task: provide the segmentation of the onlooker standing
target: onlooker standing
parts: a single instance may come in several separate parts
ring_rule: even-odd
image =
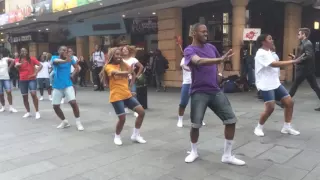
[[[85,87],[87,86],[85,78],[87,72],[89,68],[87,62],[85,61],[83,56],[80,56],[79,60],[79,64],[81,69],[79,74],[80,76],[80,86],[83,87],[83,86]]]
[[[162,87],[165,92],[166,90],[166,88],[164,82],[164,75],[166,71],[167,68],[168,70],[168,60],[164,57],[159,49],[158,48],[155,52],[155,54],[153,62],[153,74],[155,75],[157,87],[157,92],[159,92],[161,87]]]
[[[104,90],[104,86],[103,85],[100,81],[99,74],[100,73],[102,69],[105,64],[105,56],[100,47],[98,46],[100,45],[96,45],[95,47],[95,51],[92,55],[92,66],[94,77],[94,82],[97,86],[97,88],[93,91],[102,91]]]
[[[46,54],[46,56],[42,54],[39,59],[41,63],[43,68],[38,72],[37,79],[38,84],[40,92],[40,96],[39,100],[42,101],[43,99],[44,89],[47,89],[50,102],[52,99],[51,95],[50,78],[50,74],[51,66],[50,62],[46,61],[48,60],[48,54]],[[51,60],[51,57],[50,58]]]
[[[19,80],[18,82],[19,78],[19,73],[17,69],[13,66],[13,67],[10,68],[10,73],[9,71],[10,79],[12,82],[14,88],[17,88],[17,84],[19,88]],[[15,59],[19,58],[19,54],[20,53],[16,52],[14,54],[14,59]]]

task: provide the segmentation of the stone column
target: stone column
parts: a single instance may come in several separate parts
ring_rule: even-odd
[[[39,56],[38,55],[38,50],[37,43],[32,42],[30,43],[29,44],[29,55],[35,57]]]
[[[157,11],[158,19],[158,48],[161,50],[163,55],[168,59],[169,63],[169,68],[165,74],[165,82],[166,86],[171,87],[181,87],[182,78],[181,73],[180,67],[179,65],[182,58],[182,54],[180,49],[176,43],[175,36],[182,36],[182,12],[181,8],[170,8],[168,9],[164,9]]]
[[[38,43],[38,52],[41,53],[45,52],[49,52],[49,43]]]
[[[248,0],[231,0],[233,6],[232,25],[232,47],[234,54],[233,58],[232,56],[232,61],[233,71],[235,71],[239,73],[241,69],[240,56],[240,52],[243,39],[243,31],[245,27],[246,23],[246,7],[248,4]]]
[[[284,28],[284,34],[283,55],[283,60],[287,60],[288,58],[288,54],[293,53],[293,49],[297,48],[299,42],[297,38],[298,30],[301,26],[302,6],[294,3],[287,3],[285,6]],[[282,78],[287,82],[292,82],[293,78],[293,67],[292,65],[285,68],[286,72],[281,76],[285,76],[285,78]]]

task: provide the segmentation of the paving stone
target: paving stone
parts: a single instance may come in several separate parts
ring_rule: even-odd
[[[308,171],[295,168],[285,166],[281,165],[274,164],[264,172],[261,174],[263,175],[280,179],[281,180],[300,180],[308,174]]]
[[[258,155],[258,159],[270,160],[271,161],[278,163],[283,163],[289,160],[300,152],[302,150],[298,149],[288,148],[280,146],[276,146],[271,149],[267,151],[259,156]]]
[[[284,163],[288,166],[289,166],[306,170],[310,171],[314,169],[320,162],[320,153],[312,151],[306,150],[302,152],[301,153],[294,157],[286,163]]]
[[[259,142],[255,141],[253,141],[249,143],[244,145],[234,151],[238,154],[241,154],[245,156],[251,157],[252,158],[257,156],[274,147],[274,145],[272,144],[263,144]]]

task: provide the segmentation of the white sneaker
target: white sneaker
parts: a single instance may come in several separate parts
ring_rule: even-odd
[[[31,116],[32,115],[28,112],[25,114],[24,114],[23,118],[27,118]]]
[[[63,98],[62,97],[61,104],[64,104],[65,99]]]
[[[190,154],[185,158],[185,162],[187,163],[191,163],[195,161],[199,156],[198,153],[190,152]]]
[[[177,127],[182,128],[183,126],[183,121],[178,120]]]
[[[62,129],[65,128],[70,127],[70,124],[66,121],[62,121],[57,127],[58,129]]]
[[[125,108],[125,112],[126,114],[130,113],[129,109],[127,108]]]
[[[259,137],[263,137],[264,135],[263,129],[259,127],[256,127],[254,130],[254,134]]]
[[[136,135],[132,135],[131,138],[132,141],[137,142],[143,144],[147,143],[146,142],[146,140],[142,139],[144,138],[140,136],[140,134]]]
[[[281,133],[285,134],[296,135],[300,135],[300,132],[296,130],[291,127],[283,127],[281,131]]]
[[[134,112],[134,116],[137,117],[138,117],[138,113],[136,112]]]
[[[78,131],[83,131],[84,129],[84,128],[81,122],[79,121],[77,121],[76,124]]]
[[[221,162],[223,163],[230,164],[234,165],[241,166],[245,165],[245,162],[239,159],[235,158],[235,156],[229,156],[223,155],[222,158]]]
[[[41,117],[39,112],[36,112],[35,117],[35,119],[40,119],[40,117]]]
[[[114,139],[114,143],[119,146],[123,145],[122,144],[122,142],[121,138],[115,137]]]
[[[49,100],[52,101],[52,97],[53,96],[49,95]]]
[[[44,99],[42,95],[39,99],[39,101],[43,101]]]
[[[5,111],[5,107],[3,105],[0,109],[0,112],[4,112]]]
[[[203,122],[202,121],[202,126],[206,126],[207,125]]]
[[[15,108],[11,107],[9,108],[9,112],[14,113],[18,112]]]

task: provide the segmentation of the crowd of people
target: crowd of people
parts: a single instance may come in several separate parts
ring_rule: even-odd
[[[224,163],[236,165],[245,165],[244,161],[237,158],[232,154],[233,141],[235,134],[237,118],[227,97],[220,88],[220,83],[222,71],[218,66],[222,63],[229,61],[233,54],[232,49],[221,56],[216,47],[207,42],[208,34],[207,28],[204,24],[198,23],[192,26],[192,44],[185,48],[183,53],[184,57],[180,64],[183,70],[183,83],[181,91],[181,100],[178,112],[178,127],[183,127],[183,117],[190,98],[191,102],[191,128],[190,132],[191,150],[184,162],[191,163],[199,157],[197,146],[201,127],[205,125],[203,120],[208,106],[221,120],[225,126],[224,133],[225,137],[224,150],[221,160]],[[10,112],[17,112],[12,105],[11,83],[9,73],[11,68],[15,68],[19,75],[19,86],[26,111],[22,118],[30,117],[29,93],[30,94],[35,108],[35,118],[40,119],[40,113],[38,100],[44,100],[44,90],[48,90],[48,94],[56,114],[61,121],[57,128],[61,129],[69,127],[70,123],[65,117],[60,105],[65,100],[69,103],[73,110],[77,129],[82,132],[84,128],[80,119],[80,110],[76,100],[76,89],[74,85],[80,72],[80,85],[86,86],[83,73],[90,68],[82,57],[76,58],[72,49],[61,45],[58,50],[58,56],[53,56],[48,53],[44,53],[37,59],[29,55],[26,49],[22,48],[19,54],[15,54],[15,59],[10,58],[8,54],[1,54],[0,67],[0,91],[1,111],[5,110],[4,92],[6,92]],[[136,59],[136,52],[134,47],[126,46],[111,48],[105,57],[97,45],[95,51],[92,55],[91,63],[97,83],[97,91],[102,91],[105,87],[109,87],[109,100],[113,107],[118,119],[116,126],[113,144],[122,145],[121,135],[126,119],[126,108],[135,112],[136,119],[131,140],[142,144],[148,142],[139,134],[145,115],[145,110],[136,98],[136,83],[143,75],[144,65]],[[309,70],[314,62],[314,53],[304,46],[309,47],[307,38],[311,32],[304,28],[299,30],[299,38],[302,44],[297,57],[293,55],[291,60],[281,61],[275,53],[275,49],[271,35],[265,34],[259,36],[257,42],[259,48],[255,56],[255,83],[265,103],[265,108],[260,117],[258,124],[254,130],[254,134],[258,136],[264,136],[263,126],[274,110],[275,102],[280,101],[284,108],[284,125],[280,132],[284,134],[299,135],[300,133],[291,126],[293,107],[293,101],[290,94],[280,82],[279,77],[280,67],[296,64],[301,68]],[[157,52],[155,68],[159,68],[156,72],[157,90],[164,89],[163,82],[163,75],[168,64],[160,52]],[[302,77],[307,78],[315,91],[317,85],[312,74],[305,74],[301,73],[293,87],[293,91],[301,82]],[[40,99],[37,95],[37,86],[40,91]]]

